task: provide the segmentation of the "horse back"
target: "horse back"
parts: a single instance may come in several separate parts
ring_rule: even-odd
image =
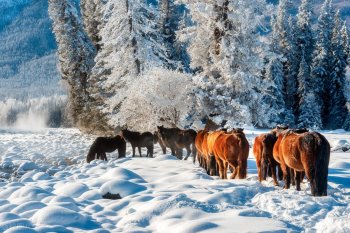
[[[214,131],[216,132],[212,132],[208,133],[207,140],[208,152],[209,154],[213,154],[213,150],[216,142],[216,140],[221,134],[225,134],[224,133],[223,131]]]
[[[262,135],[258,135],[254,140],[253,149],[253,153],[256,159],[256,160],[260,160],[262,156],[263,145],[263,141],[265,137],[264,134],[260,134]]]

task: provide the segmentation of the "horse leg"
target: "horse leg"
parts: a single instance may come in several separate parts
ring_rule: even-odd
[[[175,147],[171,146],[173,147],[170,147],[172,155],[175,156],[176,156],[175,149]]]
[[[191,153],[190,145],[188,145],[187,147],[186,145],[187,154],[185,158],[184,157],[184,161],[185,159],[186,161]]]
[[[286,175],[284,177],[285,184],[284,185],[284,189],[288,189],[290,188],[291,180],[291,169],[287,167],[286,167],[285,171]],[[283,170],[283,167],[282,168]]]
[[[296,185],[296,190],[299,191],[301,190],[300,185],[302,172],[298,171],[295,171],[295,175]]]
[[[276,171],[276,166],[274,165],[270,165],[270,169],[272,174],[272,177],[274,181],[274,185],[277,186],[279,186],[279,184],[277,180]]]
[[[141,148],[142,147],[138,146],[138,149],[140,157],[142,157],[141,154]]]
[[[279,181],[283,180],[283,172],[281,168],[281,165],[279,164],[277,165],[278,175],[278,180],[281,180]]]
[[[179,160],[182,160],[183,154],[182,148],[177,148],[176,153],[177,151],[176,155]]]
[[[291,182],[294,187],[296,185],[295,174],[296,171],[294,169],[290,168]]]
[[[135,157],[135,146],[132,145],[133,154],[132,157]]]
[[[219,176],[221,179],[225,179],[224,172],[224,164],[225,162],[220,159],[216,159],[216,160],[218,167],[219,172]]]
[[[262,176],[261,172],[262,174],[261,167],[261,159],[256,159],[256,164],[258,172],[258,178],[259,182],[262,182]]]
[[[224,175],[224,179],[227,179],[227,170],[228,164],[229,163],[225,162],[223,164]]]
[[[107,161],[107,157],[105,152],[102,153],[103,159],[103,160]]]
[[[196,150],[195,144],[192,144],[192,151],[193,159],[193,163],[195,163],[197,152],[197,148]]]
[[[210,176],[214,176],[217,175],[218,169],[216,168],[217,164],[215,157],[212,154],[211,156],[210,154],[208,163],[209,165]]]
[[[153,158],[153,154],[154,146],[153,145],[149,147],[148,149],[149,153],[148,151],[148,157]]]
[[[228,161],[229,166],[231,166],[235,168],[233,173],[231,174],[230,179],[235,179],[238,173],[239,168],[238,163],[237,161]]]

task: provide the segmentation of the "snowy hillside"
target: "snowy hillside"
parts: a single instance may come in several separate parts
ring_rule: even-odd
[[[60,81],[60,77],[57,70],[56,44],[51,27],[51,22],[48,16],[48,4],[47,0],[18,0],[16,1],[1,1],[0,4],[0,71],[0,125],[15,125],[25,118],[31,118],[35,116],[40,119],[44,118],[43,125],[59,126],[61,123],[51,115],[56,114],[47,107],[49,106],[57,112],[65,111],[62,107],[66,105],[66,92]]]
[[[272,179],[260,184],[257,180],[255,160],[251,152],[248,161],[248,178],[243,180],[221,180],[217,177],[209,177],[203,169],[189,161],[180,161],[168,154],[162,156],[160,148],[156,146],[155,158],[130,158],[131,150],[128,144],[127,158],[115,159],[116,153],[108,154],[109,162],[95,161],[86,165],[85,158],[93,137],[83,135],[74,129],[49,129],[38,131],[18,131],[3,129],[0,133],[0,165],[2,180],[0,184],[0,232],[7,232],[143,232],[166,232],[170,233],[209,232],[255,232],[270,231],[287,232],[350,232],[350,201],[349,197],[350,187],[350,153],[341,150],[350,147],[350,134],[343,131],[324,132],[332,147],[329,170],[328,197],[310,197],[310,189],[305,179],[302,185],[302,191],[298,192],[293,188],[289,190],[282,190],[282,181],[279,187],[274,187]],[[106,193],[119,193],[123,199],[115,200],[102,199],[102,195]],[[255,136],[265,130],[255,131],[248,130],[247,135],[250,145]]]

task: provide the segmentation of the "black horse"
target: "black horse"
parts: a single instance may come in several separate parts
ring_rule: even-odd
[[[176,156],[177,158],[182,159],[182,149],[186,147],[187,153],[187,154],[185,158],[186,161],[187,159],[192,152],[193,156],[197,155],[196,154],[195,139],[197,134],[195,130],[192,129],[182,130],[178,128],[166,128],[162,126],[157,126],[158,130],[157,132],[158,140],[159,143],[162,149],[164,154],[166,153],[166,147],[169,147],[171,149],[172,155]],[[191,147],[192,145],[192,149],[191,151]]]
[[[91,146],[87,156],[87,161],[89,164],[92,160],[97,159],[101,159],[107,161],[106,151],[107,152],[112,152],[118,149],[118,158],[125,157],[126,151],[126,141],[120,136],[118,135],[114,137],[97,137]]]
[[[135,157],[135,148],[138,147],[139,153],[141,158],[141,147],[146,147],[147,149],[147,157],[153,157],[153,153],[154,145],[157,141],[152,133],[148,132],[141,133],[137,132],[130,131],[126,129],[122,129],[122,134],[123,138],[131,144],[133,152],[133,157]]]

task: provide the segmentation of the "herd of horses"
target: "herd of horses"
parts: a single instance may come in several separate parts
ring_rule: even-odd
[[[118,158],[125,157],[126,151],[126,143],[130,142],[133,152],[133,158],[137,147],[141,158],[141,147],[147,147],[147,157],[153,157],[154,148],[154,144],[158,143],[165,155],[167,147],[171,149],[171,154],[182,160],[184,148],[187,152],[185,160],[192,154],[194,164],[197,159],[200,166],[204,168],[209,175],[214,176],[218,176],[223,179],[227,179],[227,169],[229,168],[232,173],[230,177],[232,179],[238,178],[243,180],[247,175],[247,162],[249,154],[249,143],[243,130],[239,128],[228,131],[224,129],[211,130],[207,129],[196,131],[192,129],[166,128],[162,126],[158,126],[157,131],[153,133],[149,132],[140,133],[123,129],[120,135],[113,137],[98,137],[91,146],[87,156],[88,163],[95,159],[101,159],[107,161],[106,152],[112,152],[118,149]],[[290,129],[285,126],[277,126],[269,132],[259,135],[254,139],[253,150],[258,171],[258,178],[260,182],[267,179],[268,176],[273,177],[274,185],[279,186],[278,180],[284,180],[284,188],[289,189],[291,184],[296,185],[296,189],[300,191],[300,185],[305,175],[310,184],[312,196],[327,196],[327,186],[328,168],[330,156],[330,145],[326,138],[318,132],[311,132],[306,129]]]

